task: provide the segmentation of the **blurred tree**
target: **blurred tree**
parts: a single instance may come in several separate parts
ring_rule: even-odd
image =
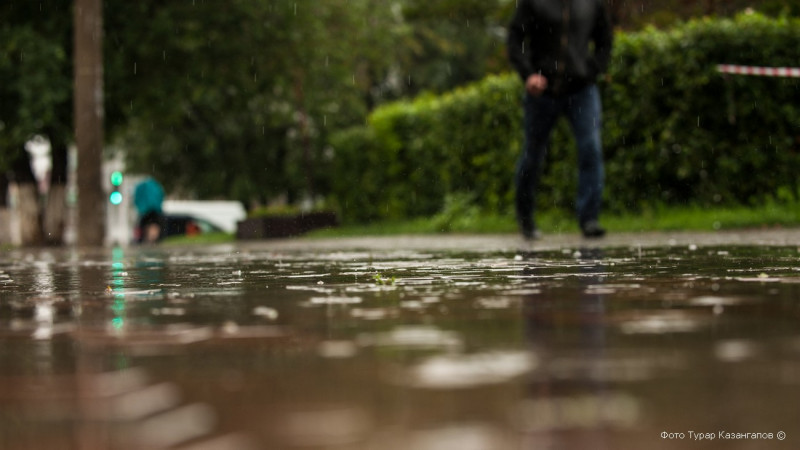
[[[312,4],[286,0],[170,3],[151,0],[138,2],[109,1],[106,8],[108,70],[120,78],[112,78],[108,87],[111,122],[125,125],[119,142],[126,148],[132,169],[151,173],[164,182],[168,190],[182,189],[186,194],[201,197],[231,197],[244,201],[246,205],[262,203],[273,197],[284,195],[291,201],[319,190],[324,180],[323,171],[314,168],[323,161],[326,131],[355,123],[364,119],[372,91],[389,68],[397,25],[389,7],[377,0],[330,1]],[[130,23],[148,23],[148,28],[132,27]]]
[[[654,25],[658,27],[667,27],[692,17],[706,16],[732,16],[748,8],[772,15],[787,14],[797,16],[800,12],[800,3],[795,1],[789,2],[782,0],[605,0],[615,25],[625,30],[639,29],[647,25]]]
[[[405,44],[406,59],[402,63],[404,81],[408,86],[406,92],[412,95],[426,90],[441,92],[479,79],[490,73],[505,71],[508,67],[505,56],[505,27],[513,12],[514,2],[509,0],[444,0],[433,2],[425,0],[404,0],[403,5],[403,16],[411,31]]]
[[[363,121],[369,111],[381,103],[425,91],[441,92],[507,68],[503,33],[515,7],[515,0],[328,0],[316,3],[287,0],[203,0],[181,2],[104,0],[106,138],[127,153],[130,170],[151,174],[163,182],[167,190],[201,198],[223,197],[240,199],[248,205],[261,204],[280,196],[292,201],[326,192],[329,181],[327,138],[331,132]],[[7,177],[27,184],[25,141],[38,134],[48,138],[54,149],[53,185],[66,181],[66,148],[72,141],[72,3],[61,0],[5,0],[0,9],[0,171],[18,168]],[[606,0],[621,27],[634,28],[648,22],[665,23],[699,14],[730,14],[750,6],[775,14],[797,14],[796,2],[731,0]],[[52,231],[60,226],[46,214],[43,222]],[[39,235],[58,235],[48,230]]]
[[[53,0],[36,2],[9,0],[0,5],[0,76],[0,146],[0,171],[7,172],[2,182],[14,181],[19,187],[22,238],[25,245],[37,245],[41,243],[61,244],[65,220],[64,207],[65,199],[67,147],[72,135],[72,62],[71,57],[72,35],[72,20],[70,3]],[[51,144],[54,162],[51,172],[49,195],[45,198],[45,208],[41,209],[36,181],[31,170],[25,143],[36,135],[45,137]]]

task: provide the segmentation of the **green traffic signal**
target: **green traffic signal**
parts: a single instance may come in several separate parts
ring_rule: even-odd
[[[113,191],[109,196],[109,200],[111,204],[115,205],[119,205],[121,204],[123,199],[123,195],[118,191]]]
[[[123,174],[119,171],[115,171],[111,173],[110,178],[111,184],[114,186],[119,186],[122,184],[123,180]]]

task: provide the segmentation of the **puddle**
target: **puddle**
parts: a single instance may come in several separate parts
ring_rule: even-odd
[[[661,432],[786,432],[789,440],[800,438],[798,395],[800,391],[800,259],[797,247],[707,247],[694,245],[658,248],[558,249],[537,252],[499,251],[482,252],[365,250],[304,251],[225,247],[207,249],[110,249],[79,253],[55,250],[6,253],[0,262],[0,448],[42,448],[59,441],[77,442],[80,448],[123,448],[133,432],[145,430],[149,437],[138,445],[175,446],[191,443],[199,448],[521,448],[530,445],[570,449],[595,441],[607,448],[681,448],[682,442],[660,439]],[[100,396],[95,390],[122,390]]]

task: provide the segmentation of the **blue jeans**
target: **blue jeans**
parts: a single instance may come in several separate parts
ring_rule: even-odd
[[[576,141],[579,173],[576,212],[579,224],[582,226],[588,222],[597,220],[601,209],[604,174],[601,135],[601,103],[597,85],[590,85],[569,96],[557,98],[546,95],[535,97],[526,93],[524,103],[524,147],[517,164],[515,178],[516,194],[515,203],[517,218],[522,227],[533,227],[533,216],[536,190],[538,185],[551,132],[559,117],[563,114],[569,121]]]

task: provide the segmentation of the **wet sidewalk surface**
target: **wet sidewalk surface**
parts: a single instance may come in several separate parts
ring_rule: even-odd
[[[621,234],[590,242],[573,235],[554,235],[530,244],[514,236],[417,236],[347,239],[296,239],[201,247],[12,250],[0,254],[0,449],[454,449],[797,448],[800,437],[800,264],[800,230],[766,230],[749,232]]]

